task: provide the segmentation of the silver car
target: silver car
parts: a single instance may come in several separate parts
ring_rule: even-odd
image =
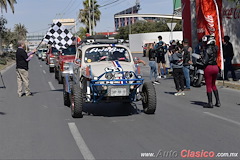
[[[47,54],[47,50],[49,49],[45,48],[43,49],[42,50],[41,57],[42,61],[46,60]]]

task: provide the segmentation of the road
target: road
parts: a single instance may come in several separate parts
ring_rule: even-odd
[[[157,96],[157,109],[155,115],[147,115],[142,112],[142,107],[140,102],[128,106],[124,106],[120,103],[103,103],[95,105],[88,104],[83,108],[86,113],[82,119],[72,119],[69,108],[63,105],[62,85],[58,84],[54,78],[54,74],[48,72],[48,67],[45,63],[35,58],[30,62],[30,87],[35,96],[18,98],[17,89],[15,65],[3,73],[6,89],[0,88],[0,159],[104,159],[179,159],[183,159],[182,156],[189,156],[186,150],[192,153],[197,151],[210,153],[214,153],[215,158],[210,159],[229,159],[229,157],[222,158],[216,157],[218,153],[238,153],[230,155],[236,159],[240,159],[240,115],[240,92],[236,90],[219,87],[219,90],[222,106],[218,108],[209,109],[202,106],[207,100],[205,92],[205,86],[198,88],[193,88],[183,96],[176,97],[173,95],[175,91],[173,79],[169,78],[161,80],[161,84],[155,85]],[[149,67],[147,66],[142,68],[144,78],[148,81]]]

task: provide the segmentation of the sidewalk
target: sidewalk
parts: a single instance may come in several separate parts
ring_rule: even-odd
[[[233,81],[232,78],[229,78],[229,81],[217,80],[217,85],[219,86],[223,86],[229,88],[237,89],[240,90],[240,69],[236,70],[235,71],[236,76],[238,80],[239,81]],[[230,72],[228,73],[229,77],[231,77],[231,73]]]

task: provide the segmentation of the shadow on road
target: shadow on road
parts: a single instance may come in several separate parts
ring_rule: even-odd
[[[142,111],[137,108],[135,104],[123,103],[101,103],[97,104],[97,103],[95,104],[84,104],[83,111],[88,115],[98,116],[111,117],[125,116],[129,116],[134,114],[138,114],[142,112]]]
[[[0,112],[0,115],[6,115],[6,113],[2,112]]]
[[[191,101],[191,105],[192,104],[199,106],[202,106],[204,108],[209,108],[205,106],[208,104],[206,102],[196,101]]]
[[[163,92],[166,94],[174,95],[176,92]]]

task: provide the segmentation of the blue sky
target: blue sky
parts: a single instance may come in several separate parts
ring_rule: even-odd
[[[19,23],[24,24],[30,34],[39,33],[46,33],[47,29],[49,28],[49,24],[51,24],[53,19],[66,18],[72,18],[76,19],[79,9],[84,9],[82,4],[83,0],[17,0],[17,4],[15,4],[15,13],[13,14],[9,8],[7,13],[3,10],[2,14],[8,21],[6,27],[13,29],[14,25]],[[106,31],[114,31],[114,14],[135,5],[136,0],[97,0],[99,5],[104,5],[115,1],[117,2],[105,7],[100,8],[101,13],[102,13],[100,22],[98,22],[95,31],[99,32]],[[138,13],[145,13],[172,14],[173,10],[173,0],[140,0],[141,9]],[[83,26],[82,24],[78,24],[78,27]]]

